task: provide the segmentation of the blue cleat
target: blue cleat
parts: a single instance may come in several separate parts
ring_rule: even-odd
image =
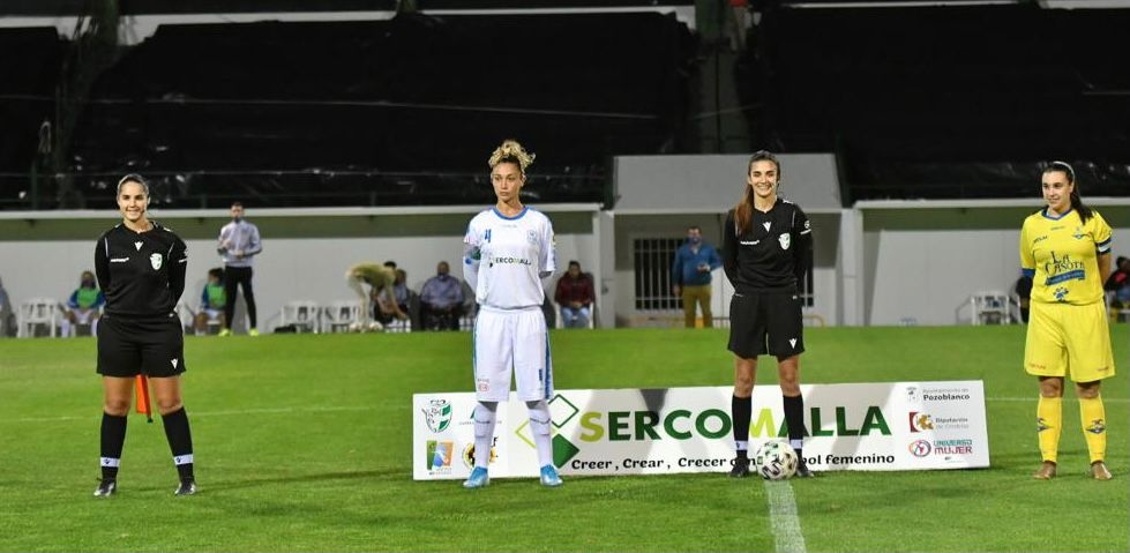
[[[563,482],[556,469],[553,465],[546,465],[540,468],[540,481],[543,486],[552,487],[562,486]]]
[[[468,479],[463,483],[463,487],[470,489],[485,487],[489,484],[489,477],[487,469],[482,467],[474,467]]]

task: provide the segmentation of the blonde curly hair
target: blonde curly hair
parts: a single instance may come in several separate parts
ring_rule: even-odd
[[[501,163],[509,162],[517,164],[524,175],[528,166],[532,164],[536,156],[526,151],[518,141],[511,139],[507,139],[497,148],[492,153],[488,161],[491,170]]]

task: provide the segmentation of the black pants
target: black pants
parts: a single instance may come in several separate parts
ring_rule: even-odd
[[[436,309],[426,304],[421,303],[421,317],[423,325],[423,330],[459,330],[460,320],[463,309],[462,305],[453,306],[446,309]]]
[[[224,273],[225,285],[225,292],[227,300],[224,308],[226,328],[230,329],[233,321],[238,287],[242,286],[249,322],[249,329],[257,328],[256,308],[252,283],[253,271],[251,267],[235,267],[227,266]]]

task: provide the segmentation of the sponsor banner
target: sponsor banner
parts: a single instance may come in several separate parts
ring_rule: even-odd
[[[989,467],[989,452],[982,381],[946,381],[801,385],[805,400],[806,432],[803,453],[810,469],[820,471],[843,470],[920,470]],[[548,401],[552,417],[553,461],[563,475],[622,475],[728,471],[734,454],[730,407],[732,392],[731,386],[656,389],[559,390]],[[474,462],[473,410],[477,404],[473,392],[414,394],[413,477],[417,480],[466,478]],[[512,393],[509,402],[499,405],[490,459],[490,477],[537,477],[539,463],[525,405]],[[755,387],[750,432],[750,453],[767,440],[787,438],[779,387],[766,385]]]

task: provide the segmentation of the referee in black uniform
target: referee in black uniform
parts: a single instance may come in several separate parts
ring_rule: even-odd
[[[796,450],[799,460],[797,475],[803,477],[813,476],[803,459],[804,410],[799,381],[799,356],[804,351],[802,307],[798,286],[812,265],[812,238],[809,220],[799,206],[778,197],[781,170],[779,162],[773,154],[764,150],[753,153],[748,164],[746,191],[742,199],[727,215],[723,240],[723,264],[726,275],[735,289],[730,306],[730,335],[728,349],[735,354],[735,380],[731,408],[736,455],[730,475],[743,478],[749,474],[748,444],[752,407],[752,395],[759,355],[768,354],[777,357],[779,381],[783,396],[783,407],[790,445]]]
[[[99,326],[97,372],[103,376],[104,402],[101,429],[101,481],[93,495],[107,498],[116,492],[118,471],[126,433],[127,419],[136,376],[143,373],[149,376],[179,479],[175,495],[192,495],[196,490],[193,469],[193,451],[189,422],[182,402],[179,375],[186,370],[183,354],[183,329],[174,309],[184,289],[187,264],[186,244],[174,232],[148,219],[149,188],[139,175],[130,174],[122,178],[117,187],[117,204],[124,220],[100,237],[95,248],[95,265],[98,282],[106,297],[105,313]]]

